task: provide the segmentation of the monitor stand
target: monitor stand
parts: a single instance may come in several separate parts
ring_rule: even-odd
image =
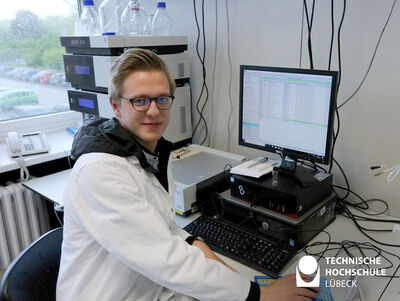
[[[319,180],[314,176],[319,173],[319,171],[301,166],[297,166],[297,160],[286,156],[283,160],[282,158],[280,169],[279,167],[279,172],[294,178],[295,179],[300,183],[302,187],[312,186],[319,182]]]

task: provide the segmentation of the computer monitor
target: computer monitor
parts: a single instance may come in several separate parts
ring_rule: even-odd
[[[330,161],[331,151],[331,143],[333,135],[334,114],[337,89],[337,72],[316,70],[252,66],[240,65],[240,72],[239,145],[245,146],[287,156],[295,160],[304,159],[312,162],[326,164]]]

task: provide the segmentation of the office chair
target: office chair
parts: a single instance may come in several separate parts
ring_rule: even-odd
[[[18,255],[12,262],[6,271],[0,285],[0,301],[43,301],[56,300],[56,286],[60,262],[61,252],[61,246],[63,238],[63,228],[57,228],[46,233],[39,238]]]

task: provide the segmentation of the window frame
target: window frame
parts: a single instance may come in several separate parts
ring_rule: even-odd
[[[46,133],[65,131],[67,126],[75,126],[83,120],[82,113],[77,112],[73,111],[66,111],[62,112],[57,112],[49,114],[28,117],[22,118],[3,121],[0,122],[0,142],[3,142],[8,132],[12,131],[16,131],[19,133],[33,132],[38,131],[42,131]]]
[[[22,133],[38,131],[42,131],[48,133],[57,132],[65,130],[69,126],[75,126],[84,119],[82,113],[74,111],[65,111],[63,112],[56,112],[43,115],[33,116],[15,119],[0,121],[0,142],[4,142],[5,136],[6,138],[8,132],[13,131],[17,131],[18,133]],[[81,0],[77,0],[78,16],[82,15],[81,14]]]

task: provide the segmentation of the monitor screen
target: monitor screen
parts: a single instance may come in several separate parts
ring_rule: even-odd
[[[250,66],[241,65],[240,73],[239,144],[250,147],[276,153],[296,159],[304,159],[314,162],[327,164],[330,159],[331,145],[337,85],[337,72],[316,70]]]

